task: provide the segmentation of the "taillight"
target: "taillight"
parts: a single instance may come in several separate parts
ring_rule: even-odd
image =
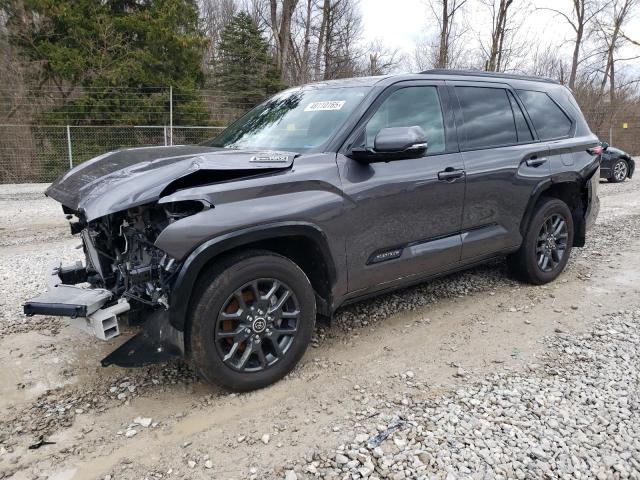
[[[603,147],[601,146],[596,146],[591,148],[590,148],[586,151],[592,155],[598,156],[602,154],[603,151]]]

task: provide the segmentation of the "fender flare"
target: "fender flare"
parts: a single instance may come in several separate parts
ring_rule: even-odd
[[[278,237],[301,236],[311,239],[319,248],[325,263],[331,285],[336,281],[336,269],[326,236],[322,230],[314,224],[306,222],[277,222],[243,229],[209,239],[200,245],[190,253],[182,264],[171,289],[169,315],[170,324],[179,331],[184,331],[193,288],[200,274],[207,264],[218,256],[232,249],[263,240],[273,239]]]
[[[568,171],[558,173],[549,178],[545,179],[538,184],[532,193],[520,225],[520,229],[521,233],[524,237],[533,213],[534,208],[541,196],[553,186],[564,183],[569,184],[577,184],[581,190],[587,189],[589,198],[586,201],[592,201],[591,196],[592,194],[589,180],[598,171],[599,161],[594,161],[580,172]],[[583,221],[582,224],[577,224],[575,233],[576,243],[579,245],[584,243],[586,232],[586,225]],[[577,213],[582,217],[582,221],[586,212],[586,208]]]

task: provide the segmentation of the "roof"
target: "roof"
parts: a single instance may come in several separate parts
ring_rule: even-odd
[[[420,72],[420,74],[445,75],[456,76],[463,76],[486,77],[498,79],[507,79],[522,80],[543,82],[546,83],[559,84],[559,82],[555,80],[543,77],[495,72],[467,70],[443,69],[431,69]]]
[[[357,86],[370,87],[376,85],[384,86],[398,81],[403,79],[410,80],[419,80],[422,75],[428,75],[436,77],[460,77],[472,80],[474,78],[485,80],[489,79],[496,80],[506,80],[529,81],[543,83],[549,85],[561,85],[556,81],[548,78],[524,75],[505,73],[468,70],[442,69],[431,69],[416,73],[402,73],[376,76],[347,78],[321,81],[295,87],[295,89],[343,87],[350,87]]]

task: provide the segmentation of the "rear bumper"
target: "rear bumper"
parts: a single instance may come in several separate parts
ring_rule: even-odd
[[[59,266],[52,267],[47,278],[47,291],[25,302],[24,307],[24,313],[29,316],[36,315],[46,315],[70,317],[70,324],[103,340],[109,340],[119,335],[119,330],[117,316],[129,310],[129,303],[123,299],[107,307],[103,306],[111,301],[113,294],[109,290],[98,288],[85,288],[81,286],[87,279],[87,270],[79,261],[76,265],[63,267]]]
[[[585,214],[585,226],[587,230],[593,227],[597,219],[600,209],[600,200],[598,195],[598,191],[600,178],[600,168],[596,169],[596,170],[588,181],[587,185],[588,197],[588,202]]]

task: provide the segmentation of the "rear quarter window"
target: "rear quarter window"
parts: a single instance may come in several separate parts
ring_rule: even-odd
[[[541,140],[546,140],[568,136],[571,130],[572,121],[562,110],[546,93],[542,92],[527,90],[517,90],[518,95],[522,101]]]

